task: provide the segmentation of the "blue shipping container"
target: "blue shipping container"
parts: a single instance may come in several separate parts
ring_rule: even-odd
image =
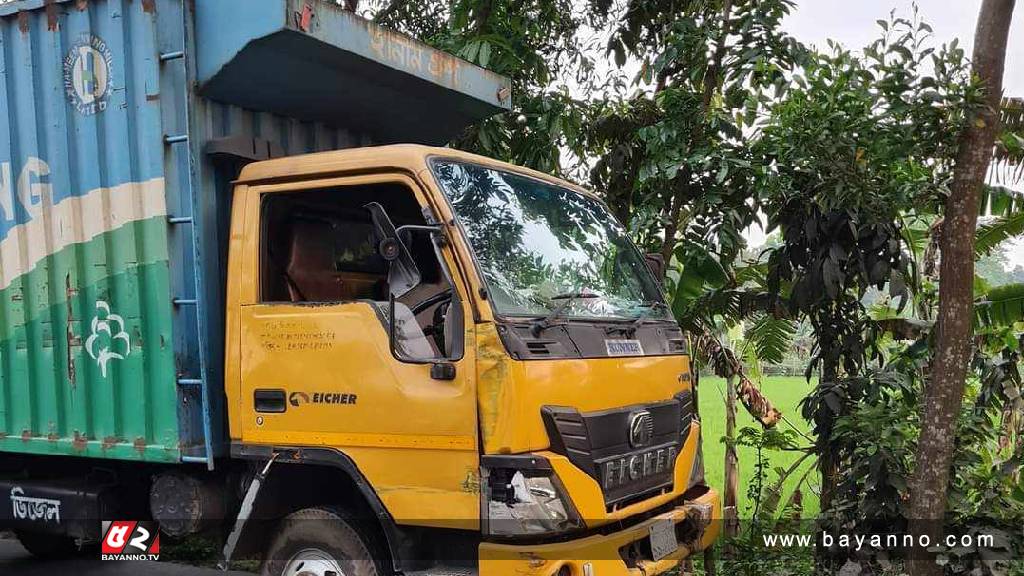
[[[223,296],[231,181],[246,162],[287,155],[391,142],[444,143],[469,123],[508,108],[508,80],[374,25],[325,0],[0,0],[0,352],[0,451],[173,462],[212,462],[225,452],[226,430],[223,401]]]

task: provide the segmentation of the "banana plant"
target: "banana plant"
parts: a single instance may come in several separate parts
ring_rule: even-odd
[[[1024,283],[1015,283],[991,288],[976,301],[975,314],[978,325],[987,328],[1005,328],[1012,327],[1018,324],[1024,324]]]
[[[765,288],[764,265],[753,264],[736,267],[723,265],[712,251],[697,243],[683,242],[675,251],[672,268],[667,276],[674,314],[684,330],[693,335],[693,353],[698,361],[710,367],[716,375],[733,380],[739,398],[749,413],[765,427],[772,427],[782,415],[761,392],[751,384],[750,373],[759,374],[761,362],[780,363],[785,352],[791,348],[796,330],[795,320],[789,317],[778,296]],[[721,335],[725,330],[746,324],[743,337],[744,350],[734,351]]]
[[[976,259],[990,254],[1005,241],[1017,236],[1024,235],[1024,204],[1018,211],[995,217],[979,226],[976,233],[975,248]]]

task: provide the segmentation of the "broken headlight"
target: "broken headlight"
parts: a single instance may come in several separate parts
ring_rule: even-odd
[[[498,537],[512,537],[563,533],[582,528],[583,524],[571,502],[550,467],[489,467],[485,465],[481,470],[482,490],[482,514],[484,535]],[[548,464],[544,460],[528,456],[523,462]],[[502,463],[514,463],[516,458],[502,457]]]

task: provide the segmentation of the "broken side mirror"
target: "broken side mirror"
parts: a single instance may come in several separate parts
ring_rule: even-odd
[[[439,268],[450,290],[429,297],[422,301],[407,305],[397,300],[401,295],[392,292],[389,298],[388,315],[389,343],[394,357],[406,362],[421,364],[431,364],[431,377],[438,380],[451,380],[455,378],[455,366],[452,362],[462,359],[465,350],[464,317],[461,299],[442,255],[441,247],[444,243],[444,227],[433,225],[404,225],[395,230],[396,243],[389,242],[381,247],[382,256],[394,265],[398,258],[389,259],[387,255],[400,252],[400,248],[410,245],[414,234],[429,234]],[[416,316],[430,307],[436,307],[432,334],[425,333]],[[448,305],[441,309],[446,300]]]
[[[659,283],[663,283],[665,275],[665,260],[662,254],[658,253],[649,253],[644,255],[644,258],[649,269]]]
[[[370,214],[377,238],[377,250],[381,257],[389,262],[388,271],[389,293],[396,297],[401,297],[421,283],[421,274],[406,245],[398,233],[393,223],[384,208],[378,203],[372,202],[363,206]]]
[[[435,353],[435,349],[431,343],[431,337],[424,333],[415,315],[409,307],[397,302],[394,295],[389,298],[388,311],[388,337],[392,355],[402,361],[417,364],[431,364],[431,378],[438,380],[454,380],[456,373],[455,366],[452,362],[461,359],[464,354],[464,328],[461,301],[456,297],[450,302],[444,323],[445,337],[440,355]]]

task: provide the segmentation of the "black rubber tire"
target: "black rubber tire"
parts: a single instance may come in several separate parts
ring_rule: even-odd
[[[281,576],[289,560],[300,551],[310,548],[316,548],[328,553],[340,564],[345,576],[390,576],[384,567],[388,564],[382,556],[383,550],[373,538],[356,529],[343,511],[329,508],[311,508],[298,511],[284,518],[268,550],[260,569],[260,576]]]
[[[15,534],[21,545],[36,558],[49,560],[69,558],[80,554],[81,550],[74,539],[68,536],[29,532],[16,531]]]

